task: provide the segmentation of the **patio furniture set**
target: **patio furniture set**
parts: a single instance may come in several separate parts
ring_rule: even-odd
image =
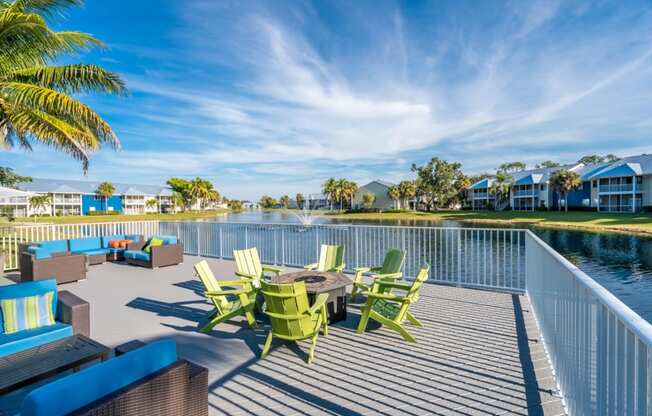
[[[19,267],[22,282],[53,278],[60,284],[86,279],[87,270],[89,266],[103,263],[107,261],[125,261],[129,264],[151,268],[180,264],[183,260],[183,247],[176,236],[155,236],[145,240],[142,235],[116,234],[116,235],[54,240],[23,244],[19,247],[20,257]]]
[[[412,282],[400,281],[406,254],[403,250],[392,249],[387,252],[381,266],[356,268],[353,281],[344,275],[344,247],[336,245],[321,245],[319,262],[304,266],[304,271],[283,274],[281,269],[263,265],[255,247],[244,250],[235,250],[236,274],[239,278],[234,280],[217,280],[206,261],[201,261],[194,266],[197,275],[206,289],[204,295],[214,306],[209,322],[199,330],[208,334],[216,325],[243,314],[251,328],[257,328],[256,313],[261,312],[268,316],[271,326],[262,351],[261,359],[268,355],[274,337],[286,341],[311,340],[307,363],[312,363],[319,333],[328,334],[328,325],[346,318],[346,308],[347,304],[346,287],[353,284],[351,298],[360,295],[366,296],[356,334],[363,334],[370,319],[399,333],[406,342],[416,343],[416,339],[405,327],[406,321],[415,326],[422,326],[421,322],[410,312],[410,305],[418,301],[420,287],[428,279],[429,267],[426,263]],[[365,282],[364,275],[371,279],[370,283]]]
[[[171,340],[159,340],[146,344],[134,341],[117,347],[111,359],[111,349],[90,338],[89,304],[67,291],[57,291],[56,279],[46,279],[37,281],[0,286],[0,396],[27,387],[31,388],[22,400],[18,414],[22,416],[95,415],[208,415],[208,370],[178,357],[175,343]]]

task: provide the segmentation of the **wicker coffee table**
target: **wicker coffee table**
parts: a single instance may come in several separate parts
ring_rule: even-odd
[[[107,359],[110,352],[109,348],[82,335],[73,335],[73,336],[52,342],[0,358],[0,395],[19,389],[38,381],[71,369],[77,371],[81,365],[98,359],[102,361]]]
[[[307,271],[301,271],[281,275],[272,279],[273,283],[290,283],[300,281],[305,282],[310,304],[314,303],[316,296],[322,293],[328,293],[329,297],[326,303],[329,323],[345,320],[347,316],[347,300],[346,287],[352,284],[352,280],[342,273]]]

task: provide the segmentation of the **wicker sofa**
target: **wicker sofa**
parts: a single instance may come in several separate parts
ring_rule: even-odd
[[[55,294],[52,304],[53,310],[56,320],[55,324],[28,330],[24,330],[9,334],[0,333],[0,357],[5,356],[53,341],[77,334],[90,336],[90,327],[89,304],[71,293],[66,291],[57,292],[57,282],[53,279],[47,279],[33,282],[13,284],[0,286],[0,299],[10,299],[43,294],[51,291]],[[2,316],[0,312],[0,327],[2,327]]]
[[[128,248],[124,253],[124,257],[127,263],[150,268],[154,268],[179,264],[183,262],[183,246],[178,240],[176,236],[160,235],[162,236],[153,236],[151,239],[130,244]],[[159,239],[163,241],[163,245],[151,247],[148,253],[144,249],[152,239]]]
[[[114,415],[203,416],[208,415],[208,369],[178,358],[175,343],[171,340],[159,340],[127,352],[112,359],[92,366],[34,389],[23,400],[20,416],[71,415],[100,415],[105,416]],[[59,399],[66,396],[66,400]]]
[[[20,254],[19,267],[22,282],[36,281],[45,279],[54,278],[60,284],[86,279],[86,257],[82,254],[71,254],[68,248],[68,240],[52,240],[38,243],[32,243],[21,245],[19,249]]]

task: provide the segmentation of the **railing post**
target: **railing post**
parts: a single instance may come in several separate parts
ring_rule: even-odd
[[[200,225],[198,221],[196,224],[196,230],[197,246],[196,244],[197,250],[197,256],[201,256],[200,243],[201,242],[200,237]]]
[[[357,226],[354,228],[355,252],[355,267],[359,267],[360,264],[359,259],[359,229]]]
[[[457,264],[458,276],[457,280],[458,282],[458,287],[461,286],[461,274],[462,276],[461,267],[462,256],[461,253],[461,241],[462,229],[457,229],[458,238],[457,239]],[[486,245],[486,240],[485,243]],[[485,266],[486,268],[486,263]]]
[[[219,231],[219,235],[220,253],[220,258],[224,258],[223,255],[223,228],[220,226],[218,227]]]
[[[281,228],[282,235],[281,238],[281,257],[282,255],[281,261],[283,266],[285,266],[285,228]]]

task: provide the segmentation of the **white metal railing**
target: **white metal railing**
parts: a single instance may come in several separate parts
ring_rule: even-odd
[[[186,254],[232,259],[234,249],[257,247],[263,262],[291,266],[300,266],[317,261],[320,244],[340,244],[345,246],[345,262],[349,270],[359,266],[380,265],[388,248],[400,248],[407,252],[405,276],[415,276],[422,264],[428,262],[431,266],[431,280],[436,282],[464,286],[519,291],[524,290],[524,231],[515,229],[416,227],[356,225],[314,225],[306,227],[299,224],[259,224],[203,222],[160,222],[161,234],[176,234],[182,243]]]
[[[599,193],[631,193],[633,190],[633,184],[615,184],[599,185]]]
[[[532,189],[529,189],[525,190],[516,190],[512,191],[514,197],[533,197],[535,194],[533,190]]]
[[[125,222],[84,223],[78,224],[23,224],[15,223],[11,225],[0,227],[0,244],[1,251],[4,256],[4,270],[17,269],[19,260],[19,245],[31,242],[50,240],[76,238],[117,234],[140,234],[148,237],[158,233],[158,221],[131,221]]]
[[[652,413],[652,326],[600,285],[538,238],[529,230],[525,235],[526,255],[526,291],[567,409],[569,415],[648,415]]]

